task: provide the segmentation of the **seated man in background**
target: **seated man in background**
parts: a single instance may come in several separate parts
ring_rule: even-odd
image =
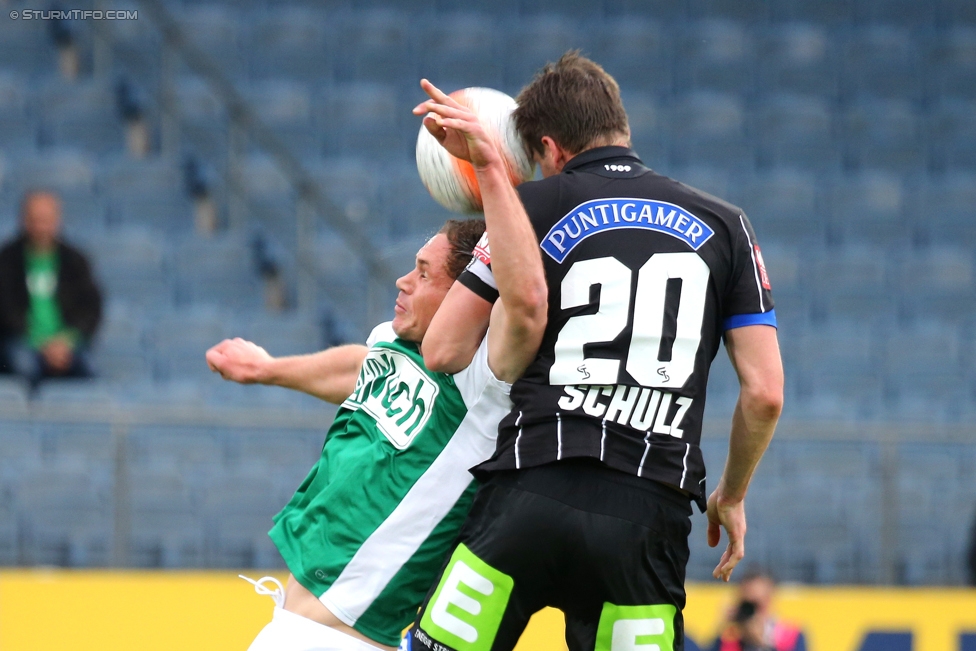
[[[775,582],[772,576],[757,566],[748,567],[738,586],[738,598],[726,617],[722,631],[709,651],[807,651],[803,633],[794,626],[778,620],[772,615],[772,603],[775,591]]]
[[[411,622],[445,558],[470,507],[475,485],[468,469],[492,455],[499,419],[510,410],[509,388],[536,354],[545,325],[546,291],[541,258],[524,211],[504,209],[498,217],[486,209],[487,229],[500,241],[515,243],[493,252],[499,298],[491,314],[490,327],[471,363],[456,374],[434,373],[425,367],[421,349],[429,323],[484,232],[484,221],[451,221],[417,253],[415,269],[397,281],[399,292],[393,321],[376,327],[365,346],[341,346],[311,355],[275,359],[255,344],[238,339],[223,341],[206,353],[209,366],[228,380],[270,384],[301,390],[341,406],[328,433],[320,459],[287,506],[276,517],[270,534],[291,572],[286,588],[271,591],[256,582],[256,589],[273,595],[277,604],[272,622],[256,637],[250,651],[280,651],[394,648],[403,629]],[[482,187],[506,184],[505,200],[519,202],[502,161],[470,111],[458,129],[468,135],[467,153],[476,165]]]
[[[21,202],[21,233],[0,249],[0,340],[8,369],[26,378],[33,387],[44,377],[90,377],[92,373],[86,354],[87,348],[97,329],[101,317],[102,299],[85,256],[60,238],[61,204],[57,196],[47,191],[29,191]]]

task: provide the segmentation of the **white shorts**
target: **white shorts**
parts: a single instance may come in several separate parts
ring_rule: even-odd
[[[272,621],[263,628],[249,647],[248,651],[377,651],[377,647],[329,627],[276,606]]]

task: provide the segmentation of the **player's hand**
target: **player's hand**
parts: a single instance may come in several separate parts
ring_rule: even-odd
[[[426,115],[423,122],[425,127],[452,156],[471,162],[475,168],[484,168],[503,161],[496,145],[489,137],[474,112],[443,92],[427,80],[422,79],[421,86],[430,98],[413,109],[415,115]]]
[[[65,373],[70,369],[73,359],[73,350],[69,341],[65,338],[59,336],[51,339],[42,347],[41,352],[48,366],[57,373]]]
[[[728,502],[720,499],[718,489],[709,496],[707,504],[707,516],[708,520],[707,539],[709,547],[716,547],[721,539],[721,529],[724,528],[728,537],[728,545],[713,573],[713,577],[728,582],[735,567],[745,555],[744,541],[746,532],[746,522],[744,501]]]
[[[224,340],[207,351],[206,360],[208,365],[211,370],[220,374],[224,379],[244,384],[262,383],[266,382],[268,375],[268,367],[274,358],[268,354],[266,350],[256,344],[239,338]]]

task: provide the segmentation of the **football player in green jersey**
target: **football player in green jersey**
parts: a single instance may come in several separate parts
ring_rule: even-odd
[[[510,409],[509,388],[536,353],[547,318],[546,285],[536,240],[500,157],[472,113],[460,108],[449,124],[453,137],[464,134],[465,156],[475,165],[482,185],[505,185],[509,190],[493,193],[515,206],[488,218],[487,229],[501,241],[518,243],[492,253],[500,297],[482,345],[469,367],[456,374],[432,373],[425,367],[421,347],[430,322],[482,233],[469,222],[451,221],[417,253],[415,269],[397,281],[399,292],[393,322],[376,327],[365,346],[341,346],[311,355],[276,359],[254,344],[239,339],[223,341],[206,353],[209,366],[226,379],[240,382],[273,384],[303,391],[341,405],[326,440],[319,460],[290,502],[276,517],[270,534],[291,572],[286,587],[272,591],[276,602],[274,617],[252,644],[252,651],[280,651],[394,648],[403,629],[410,623],[445,558],[470,505],[474,489],[468,469],[492,455],[498,420]]]

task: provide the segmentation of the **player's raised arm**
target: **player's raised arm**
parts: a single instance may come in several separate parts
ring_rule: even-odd
[[[728,581],[735,566],[744,556],[746,527],[744,500],[753,474],[772,437],[782,408],[784,376],[777,338],[777,328],[764,325],[752,325],[726,331],[726,346],[740,382],[740,396],[733,414],[729,452],[724,471],[716,489],[708,499],[708,544],[713,547],[718,544],[721,536],[720,527],[726,530],[729,540],[728,546],[713,574],[717,578]]]
[[[334,404],[341,404],[353,391],[368,349],[361,345],[349,345],[339,346],[311,354],[276,358],[267,353],[263,348],[251,342],[238,338],[222,341],[207,351],[206,360],[212,371],[219,373],[224,379],[244,384],[261,384],[278,386],[303,392]]]
[[[459,372],[470,364],[485,335],[489,323],[493,302],[481,297],[457,280],[452,286],[432,320],[424,339],[422,349],[425,365],[434,372],[453,373]]]
[[[477,175],[482,197],[488,238],[492,245],[492,266],[500,298],[492,313],[492,327],[489,331],[489,365],[498,379],[512,381],[520,377],[537,352],[546,323],[547,307],[547,287],[537,238],[520,199],[511,182],[503,158],[473,112],[460,104],[424,79],[420,84],[431,98],[414,109],[417,114],[430,113],[424,120],[425,127],[453,156],[470,161]],[[454,296],[470,305],[478,299],[458,289]],[[453,314],[459,308],[445,303],[441,309],[448,307]]]

